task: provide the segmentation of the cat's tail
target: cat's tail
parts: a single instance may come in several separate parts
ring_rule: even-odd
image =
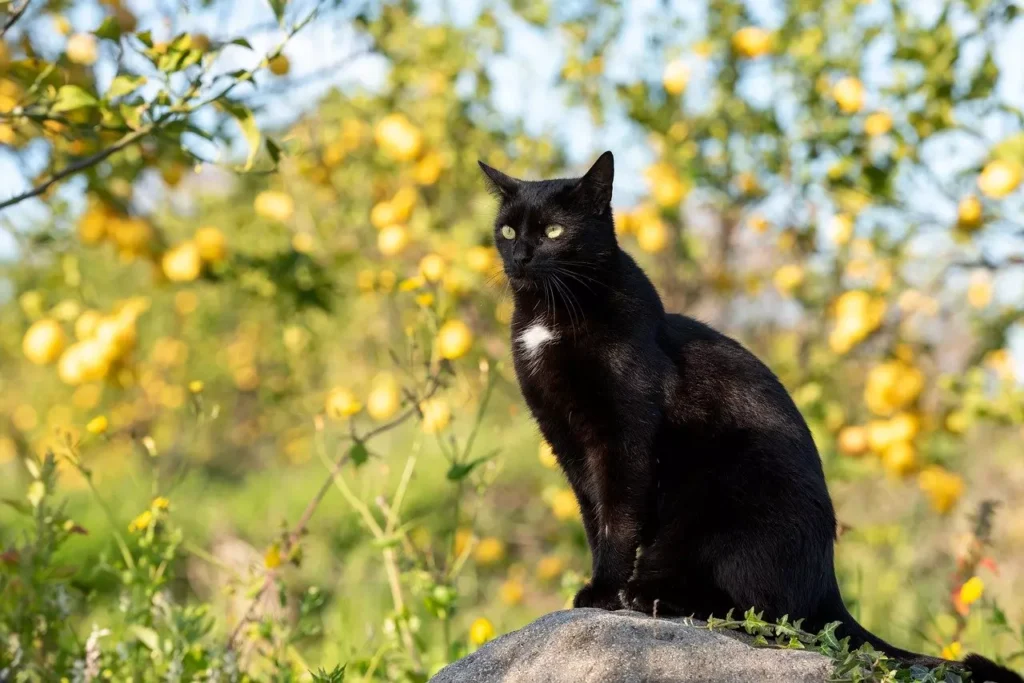
[[[838,604],[829,610],[830,615],[825,621],[841,621],[842,625],[837,631],[838,637],[849,637],[851,649],[866,643],[890,657],[908,666],[918,665],[930,668],[945,664],[970,673],[972,683],[1024,683],[1022,677],[1009,669],[1001,666],[986,658],[976,654],[969,654],[962,662],[952,661],[904,650],[888,643],[861,626],[849,613],[839,598]]]

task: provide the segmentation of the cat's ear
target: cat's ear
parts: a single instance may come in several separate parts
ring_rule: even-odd
[[[611,202],[614,173],[614,159],[611,151],[607,151],[602,154],[588,171],[577,183],[577,191],[584,196],[591,207],[603,211]]]
[[[493,194],[504,200],[510,199],[516,195],[519,189],[520,181],[497,170],[481,161],[477,161],[485,176],[489,188]]]

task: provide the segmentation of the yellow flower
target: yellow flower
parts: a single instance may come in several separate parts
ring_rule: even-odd
[[[422,414],[422,430],[426,433],[430,434],[437,433],[443,430],[448,426],[451,416],[451,410],[448,403],[445,399],[438,397],[434,397],[421,402],[420,407]]]
[[[565,569],[565,563],[563,559],[557,555],[546,555],[538,561],[536,571],[537,578],[542,581],[551,581],[561,576]]]
[[[362,405],[351,390],[341,387],[334,387],[328,394],[325,403],[325,408],[327,415],[335,419],[345,419],[354,415],[362,410]]]
[[[280,566],[282,558],[278,544],[274,543],[267,548],[264,555],[264,566],[268,569],[274,569]]]
[[[169,499],[163,496],[159,496],[154,498],[151,505],[154,508],[160,510],[165,510],[169,509],[170,503]]]
[[[955,641],[944,647],[939,655],[944,659],[954,661],[959,661],[962,655],[963,651],[961,643],[959,641]]]
[[[490,621],[485,618],[481,617],[473,621],[469,629],[469,639],[472,644],[478,646],[482,645],[495,637],[495,630]]]
[[[550,444],[545,440],[540,443],[538,451],[538,459],[543,466],[550,469],[557,467],[558,463],[557,459]]]
[[[436,342],[441,357],[450,360],[455,360],[465,355],[471,347],[474,338],[467,324],[459,320],[450,320],[441,327],[438,333]]]
[[[505,556],[505,545],[501,540],[495,537],[487,537],[480,540],[473,552],[474,559],[480,566],[490,566],[499,563]]]
[[[190,392],[197,394],[202,392],[204,388],[204,383],[200,380],[194,380],[189,383],[188,387]]]
[[[499,597],[501,601],[507,605],[512,606],[521,603],[525,592],[522,582],[516,579],[508,579],[499,586]]]
[[[400,397],[397,382],[388,374],[377,379],[366,400],[366,409],[371,418],[378,421],[388,420],[397,413],[400,406]]]
[[[147,530],[150,526],[153,520],[153,516],[150,510],[145,510],[140,514],[129,524],[128,529],[131,533],[139,532]]]
[[[552,496],[551,503],[552,512],[557,519],[561,521],[565,521],[579,518],[580,512],[578,503],[574,494],[568,489],[560,489]]]
[[[378,250],[385,256],[394,256],[402,252],[408,244],[409,238],[406,230],[402,225],[394,224],[381,229],[378,235]]]
[[[446,268],[445,260],[439,254],[431,253],[423,257],[419,264],[419,272],[428,282],[435,283],[441,280],[444,275]]]
[[[973,576],[962,585],[959,592],[959,601],[965,605],[969,605],[975,602],[982,597],[984,590],[984,581],[979,577]]]
[[[99,415],[88,422],[85,429],[91,434],[97,435],[105,433],[110,425],[107,417],[103,415]]]

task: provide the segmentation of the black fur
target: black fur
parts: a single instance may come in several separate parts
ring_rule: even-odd
[[[612,154],[606,151],[583,178],[528,182],[517,180],[480,163],[499,202],[494,235],[516,304],[511,326],[514,362],[522,392],[545,438],[550,442],[579,502],[593,558],[592,580],[575,596],[574,605],[704,617],[755,607],[772,620],[787,614],[814,629],[839,620],[855,647],[865,641],[901,660],[932,666],[941,660],[896,649],[863,629],[845,609],[834,573],[833,555],[836,521],[816,447],[804,419],[774,373],[738,343],[692,318],[666,313],[655,288],[635,262],[617,244],[610,205],[613,170]],[[1014,673],[972,654],[965,665],[996,682],[1022,682]],[[563,227],[562,234],[551,240],[546,231],[552,223]],[[512,240],[502,234],[504,225],[516,231]]]

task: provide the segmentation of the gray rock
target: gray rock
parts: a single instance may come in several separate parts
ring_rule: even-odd
[[[634,612],[611,612],[595,609],[575,609],[551,613],[516,631],[502,636],[438,672],[430,683],[481,682],[616,683],[651,682],[694,683],[753,683],[757,682],[822,683],[830,678],[832,662],[822,655],[807,651],[752,647],[746,635],[728,631],[710,631],[700,621],[657,619]]]

